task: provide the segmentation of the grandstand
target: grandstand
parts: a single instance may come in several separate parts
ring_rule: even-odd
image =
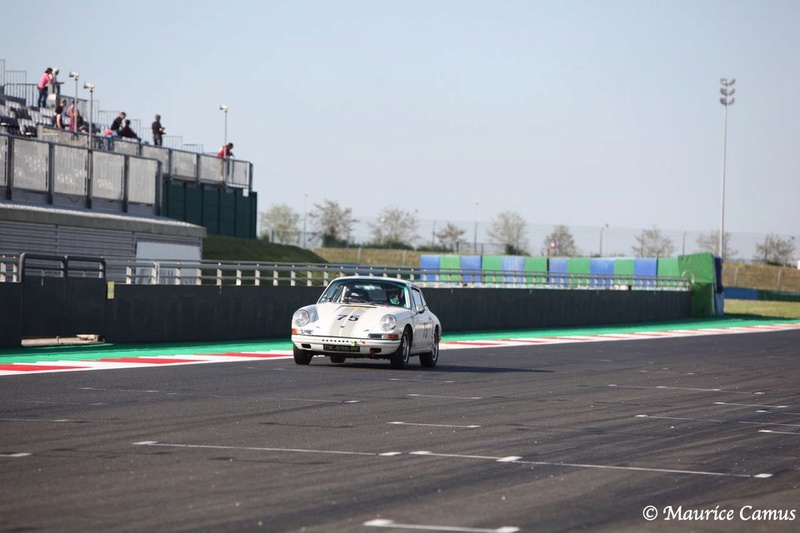
[[[184,145],[180,136],[165,137],[164,147],[104,135],[110,111],[98,111],[91,95],[89,101],[65,93],[62,86],[61,97],[73,102],[90,125],[84,133],[54,127],[56,95],[51,93],[46,107],[37,108],[38,92],[35,79],[28,81],[27,72],[5,70],[5,60],[0,60],[0,254],[32,253],[66,255],[88,255],[145,259],[201,259],[203,237],[207,234],[256,238],[257,196],[252,189],[252,164],[248,161],[218,158],[215,154],[205,154],[198,145]],[[139,136],[149,140],[150,134]]]

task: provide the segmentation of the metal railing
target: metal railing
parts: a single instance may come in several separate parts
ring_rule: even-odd
[[[85,197],[88,204],[94,198],[136,203],[153,208],[154,213],[160,209],[160,165],[158,161],[137,156],[89,150],[85,148],[65,145],[36,139],[30,139],[0,134],[0,187],[10,188],[10,199],[14,199],[15,191],[26,191],[47,196],[50,200],[43,203],[51,203],[53,193]]]
[[[342,264],[234,262],[94,258],[102,262],[104,279],[122,284],[172,285],[252,286],[325,286],[334,278],[349,275],[376,276],[408,280],[424,287],[509,288],[678,291],[691,291],[692,281],[683,277],[577,274],[572,273],[442,269],[437,270],[420,268]],[[0,255],[0,282],[20,282],[25,254],[20,255]],[[92,258],[65,256],[74,261],[86,262]],[[83,269],[84,275],[91,275],[92,269]]]
[[[252,163],[240,160],[220,158],[214,155],[157,146],[115,137],[106,137],[101,134],[91,136],[91,146],[95,150],[142,157],[157,160],[162,163],[162,172],[166,177],[186,181],[202,182],[252,190]],[[61,144],[88,147],[90,136],[86,133],[76,133],[39,124],[37,128],[39,138]]]
[[[565,273],[428,269],[403,267],[318,264],[240,262],[228,263],[209,261],[192,261],[120,260],[107,259],[109,278],[127,284],[167,284],[255,286],[267,285],[278,286],[325,286],[334,278],[347,275],[377,276],[405,279],[426,287],[517,288],[588,289],[597,290],[634,290],[691,291],[691,280],[681,277],[660,277],[620,275],[571,274]]]

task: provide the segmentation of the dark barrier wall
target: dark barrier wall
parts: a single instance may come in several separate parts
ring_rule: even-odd
[[[133,343],[242,340],[247,339],[289,339],[291,315],[298,307],[315,302],[321,292],[321,287],[150,286],[142,285],[116,285],[110,300],[93,285],[80,290],[65,290],[70,302],[57,298],[62,309],[74,310],[58,317],[53,311],[54,302],[38,296],[35,305],[23,296],[23,284],[0,282],[0,347],[19,346],[23,336],[66,336],[83,333],[100,335],[109,343]],[[691,293],[685,292],[508,289],[430,288],[424,290],[429,306],[441,319],[445,335],[450,332],[637,323],[688,318],[691,312]],[[98,309],[104,309],[104,317],[98,317]]]
[[[621,324],[690,318],[691,306],[691,294],[687,292],[626,291],[533,289],[485,289],[475,290],[455,288],[451,289],[424,289],[425,299],[432,310],[441,320],[445,334],[449,331],[469,331]]]
[[[22,337],[22,292],[23,288],[21,283],[5,283],[0,283],[0,347],[19,347]]]
[[[155,342],[214,341],[267,338],[287,338],[290,334],[290,323],[293,312],[302,305],[315,302],[321,292],[321,288],[268,286],[259,287],[213,286],[154,286],[116,285],[114,299],[107,301],[107,331],[104,337],[109,342],[122,343]]]

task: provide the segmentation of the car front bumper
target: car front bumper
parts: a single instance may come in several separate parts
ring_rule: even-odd
[[[400,340],[351,338],[341,337],[305,335],[292,335],[291,340],[296,347],[316,354],[335,355],[347,357],[384,357],[396,352],[400,344]]]

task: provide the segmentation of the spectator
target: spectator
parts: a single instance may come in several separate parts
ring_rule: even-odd
[[[234,155],[232,151],[234,145],[232,142],[228,142],[227,145],[223,146],[218,152],[217,157],[222,158],[232,158]]]
[[[74,128],[71,126],[72,131],[78,132],[87,133],[88,131],[87,125],[80,113],[80,111],[76,108],[73,114],[74,118],[72,124],[74,124]]]
[[[76,122],[75,118],[78,113],[77,107],[77,103],[74,99],[73,102],[68,109],[66,113],[69,122],[68,124],[69,130],[74,132],[78,130],[76,130]]]
[[[118,135],[124,138],[136,139],[138,141],[142,141],[139,137],[133,130],[130,126],[132,120],[128,119],[125,119],[125,125],[119,130]]]
[[[67,104],[66,98],[62,98],[59,102],[55,109],[54,122],[54,127],[58,129],[64,129],[64,118],[65,108]]]
[[[46,107],[48,92],[48,88],[52,82],[52,68],[48,67],[44,72],[41,77],[37,83],[37,87],[39,91],[38,104],[38,108]]]
[[[121,112],[118,117],[115,118],[111,124],[110,129],[113,133],[115,135],[119,136],[123,121],[126,119],[126,112]]]
[[[157,114],[155,116],[155,120],[152,124],[153,145],[158,146],[163,146],[163,135],[165,128],[160,124],[161,116]]]

